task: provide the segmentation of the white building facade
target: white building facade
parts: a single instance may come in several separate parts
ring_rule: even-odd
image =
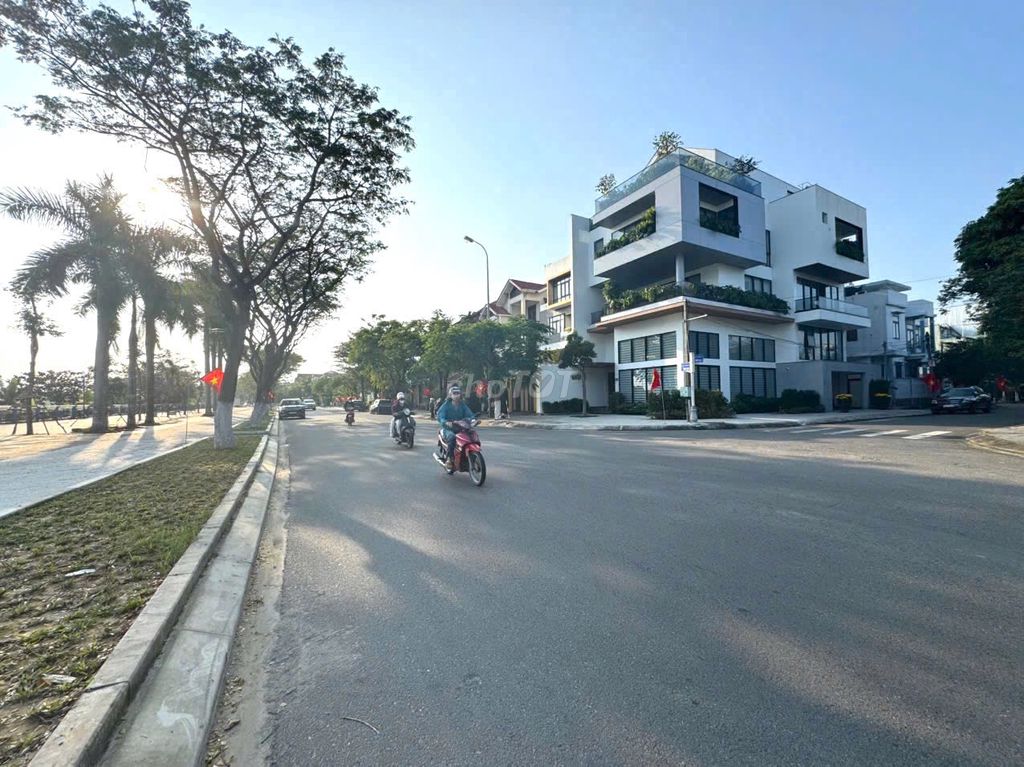
[[[866,209],[818,185],[798,187],[757,169],[745,175],[729,169],[735,158],[713,149],[683,149],[656,161],[597,200],[594,215],[570,217],[570,255],[547,269],[549,303],[541,317],[556,324],[563,335],[570,327],[595,344],[601,368],[588,381],[588,399],[599,408],[614,391],[627,403],[645,403],[655,369],[668,388],[684,388],[683,364],[691,351],[695,355],[692,388],[720,390],[725,396],[777,397],[784,388],[815,389],[829,408],[838,393],[853,393],[855,405],[866,405],[871,366],[846,356],[846,331],[871,327],[867,309],[844,298],[846,284],[869,276]],[[607,282],[613,283],[612,306],[606,302]],[[683,338],[684,305],[690,332]]]

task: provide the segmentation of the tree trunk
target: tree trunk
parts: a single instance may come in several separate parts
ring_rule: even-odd
[[[127,429],[134,429],[136,425],[137,385],[138,346],[137,323],[137,298],[133,294],[131,302],[132,306],[129,337],[128,392],[128,406]]]
[[[225,363],[223,367],[223,381],[217,400],[217,406],[214,418],[214,445],[216,449],[233,448],[237,442],[232,427],[232,414],[240,365],[243,355],[246,332],[250,321],[250,301],[247,297],[241,300],[236,300],[236,312],[226,333],[228,345]]]
[[[208,327],[204,325],[203,335],[204,355],[204,365],[205,367],[204,374],[209,372],[212,368],[211,363],[210,339]],[[212,404],[212,389],[208,385],[204,385],[205,391],[205,408],[204,417],[210,417],[213,415]]]
[[[260,401],[258,398],[254,404],[252,415],[249,421],[253,424],[257,424],[270,412],[271,404],[267,401]]]
[[[585,366],[580,365],[579,371],[580,369],[582,387],[583,401],[583,414],[585,417],[588,413],[587,391],[586,384],[586,373]]]
[[[26,433],[31,436],[34,432],[34,409],[36,362],[39,344],[38,341],[38,334],[33,330],[30,335],[30,363],[27,388],[26,411]]]
[[[144,425],[151,426],[155,424],[155,349],[157,341],[156,324],[156,318],[150,314],[148,310],[144,310],[145,340],[145,396],[146,408]]]
[[[109,347],[116,316],[114,312],[100,305],[97,309],[97,333],[94,362],[93,405],[93,413],[92,424],[89,431],[93,433],[105,433],[109,427],[108,413],[109,367],[110,362]]]

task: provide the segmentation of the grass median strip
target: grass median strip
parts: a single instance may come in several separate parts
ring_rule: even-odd
[[[251,457],[261,438],[256,435],[239,435],[235,449],[216,451],[208,440],[0,520],[0,764],[24,765],[75,701],[169,571],[200,530]]]

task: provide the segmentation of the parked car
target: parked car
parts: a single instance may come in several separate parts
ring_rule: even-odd
[[[991,396],[979,387],[974,386],[949,389],[936,396],[931,403],[932,414],[938,414],[952,412],[966,412],[973,413],[979,411],[987,413],[991,411],[993,405]]]
[[[344,404],[345,409],[351,409],[363,412],[367,411],[367,405],[363,400],[359,399],[349,399]]]
[[[317,408],[316,402],[311,398],[306,398],[301,401],[307,411],[315,411]]]
[[[375,414],[386,415],[391,414],[391,401],[388,399],[375,399],[372,403],[369,409],[370,413]]]
[[[280,419],[293,418],[305,419],[306,415],[306,409],[302,401],[297,398],[287,398],[281,400],[278,409],[278,414]]]

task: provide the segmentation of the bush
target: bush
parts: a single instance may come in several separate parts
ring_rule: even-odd
[[[695,393],[696,403],[699,417],[704,418],[728,418],[733,416],[734,412],[730,407],[728,401],[720,390],[713,390],[697,389]]]
[[[744,394],[739,394],[734,396],[730,403],[732,408],[735,413],[775,413],[779,412],[780,406],[780,402],[778,398],[760,397]]]
[[[620,412],[620,409],[626,406],[625,397],[621,392],[609,392],[609,412],[614,413]]]
[[[572,398],[565,400],[542,402],[542,412],[545,414],[573,414],[582,413],[583,409],[583,400],[580,398]]]
[[[779,408],[781,412],[794,414],[799,413],[824,412],[824,408],[821,403],[820,394],[814,390],[805,390],[785,389],[779,397]]]
[[[872,398],[877,394],[884,394],[888,396],[890,394],[891,386],[891,382],[886,379],[874,379],[869,382],[869,393]]]
[[[685,400],[678,390],[670,390],[663,393],[649,394],[647,402],[646,411],[649,416],[659,419],[666,418],[670,420],[685,420],[688,416]]]

